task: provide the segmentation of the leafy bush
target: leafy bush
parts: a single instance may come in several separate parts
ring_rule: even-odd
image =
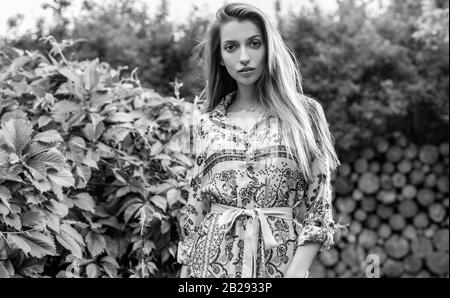
[[[183,99],[160,96],[152,90],[143,88],[135,75],[121,79],[120,69],[113,69],[106,63],[95,60],[69,63],[62,54],[63,45],[50,37],[45,40],[52,46],[48,54],[21,52],[14,48],[2,47],[3,55],[0,62],[0,114],[1,118],[0,151],[0,276],[125,277],[174,276],[178,270],[175,260],[178,237],[178,219],[183,213],[187,189],[188,169],[193,165],[188,146],[180,145],[189,133],[193,105]]]

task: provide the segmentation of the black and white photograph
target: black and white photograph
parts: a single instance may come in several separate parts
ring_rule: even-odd
[[[0,2],[0,278],[53,279],[173,279],[172,292],[203,296],[218,293],[277,293],[276,279],[336,279],[449,278],[449,2],[445,0],[109,0],[16,0]],[[221,289],[211,285],[220,278]]]

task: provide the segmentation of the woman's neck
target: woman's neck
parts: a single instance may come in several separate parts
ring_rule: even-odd
[[[256,97],[255,86],[253,85],[240,85],[239,83],[236,98],[236,103],[238,106],[245,107],[256,107],[260,104]]]

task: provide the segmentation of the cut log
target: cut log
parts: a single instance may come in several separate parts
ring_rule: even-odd
[[[362,224],[358,221],[352,221],[349,227],[349,231],[354,235],[358,235],[362,230]]]
[[[428,271],[424,271],[424,270],[420,272],[416,275],[416,278],[430,278],[431,276],[431,275]]]
[[[412,273],[418,273],[422,268],[423,263],[422,259],[414,255],[408,255],[403,261],[404,270],[407,272]]]
[[[395,144],[403,148],[407,146],[409,142],[408,141],[407,137],[402,133],[401,132],[397,132],[393,134],[395,135],[394,136]]]
[[[356,172],[361,174],[367,172],[369,167],[368,161],[366,159],[362,158],[359,158],[355,161],[354,165],[354,169]]]
[[[418,150],[416,145],[412,143],[410,143],[404,150],[404,155],[406,158],[410,160],[414,160],[418,155]]]
[[[449,273],[449,254],[444,252],[438,251],[432,253],[426,257],[426,264],[429,270],[435,274],[439,276],[442,276]]]
[[[435,146],[431,145],[425,145],[421,147],[419,153],[419,158],[423,163],[428,164],[434,164],[437,160],[439,156],[439,152],[437,148]]]
[[[432,204],[435,200],[435,196],[434,192],[431,189],[425,188],[418,190],[417,199],[418,201],[421,205],[426,207]]]
[[[439,151],[444,157],[448,157],[449,155],[449,143],[442,143],[439,147]]]
[[[394,231],[401,231],[406,225],[406,221],[404,217],[400,214],[393,214],[389,219],[389,224]]]
[[[375,152],[371,147],[367,147],[365,148],[361,151],[361,155],[364,159],[369,160],[373,159],[375,156]]]
[[[384,247],[388,256],[395,259],[400,259],[404,257],[408,254],[410,249],[408,241],[398,235],[394,234],[385,242]]]
[[[356,189],[354,189],[352,195],[352,196],[354,200],[358,201],[363,200],[361,199],[365,196],[364,195],[360,190]]]
[[[417,204],[414,201],[410,200],[404,200],[406,201],[402,201],[398,206],[398,209],[401,215],[402,215],[406,218],[411,218],[415,216],[417,214],[418,210]]]
[[[429,205],[428,213],[431,220],[437,223],[438,223],[442,222],[445,218],[446,214],[446,210],[443,205],[436,203],[435,203],[430,206]]]
[[[385,190],[392,190],[393,188],[393,184],[391,176],[387,174],[381,174],[380,177],[380,184],[382,189]]]
[[[442,176],[439,178],[438,179],[436,184],[438,189],[441,193],[448,193],[449,191],[449,177],[447,176]]]
[[[393,191],[389,191],[383,190],[377,193],[377,199],[383,203],[386,204],[392,204],[396,199],[396,193]]]
[[[344,263],[351,268],[359,267],[361,263],[360,262],[356,249],[354,245],[348,245],[341,253],[341,259],[343,263]]]
[[[413,254],[417,257],[422,258],[424,258],[432,253],[433,249],[433,247],[432,243],[429,239],[422,236],[419,237],[411,241],[411,250]]]
[[[410,225],[407,225],[402,232],[402,237],[407,238],[405,239],[411,240],[416,239],[418,237],[417,232],[414,226]]]
[[[401,195],[406,199],[409,200],[411,200],[415,198],[417,194],[417,190],[415,186],[413,185],[405,185],[402,189]]]
[[[353,200],[353,198],[345,197],[343,198],[338,198],[336,201],[336,206],[337,210],[341,213],[351,213],[355,210],[356,206],[356,201]]]
[[[410,173],[409,178],[412,184],[416,186],[420,186],[425,180],[425,175],[422,170],[418,169],[415,169]]]
[[[427,175],[424,182],[424,186],[431,189],[435,187],[437,183],[437,176],[433,173],[431,173]]]
[[[394,173],[392,177],[392,180],[394,187],[399,188],[403,188],[406,184],[407,180],[405,176],[406,175],[404,175],[400,173]]]
[[[392,163],[396,163],[400,161],[402,159],[403,155],[403,150],[398,146],[391,146],[386,153],[386,159]]]
[[[378,174],[381,170],[381,166],[378,162],[374,161],[370,163],[369,167],[369,171],[375,174]]]
[[[319,254],[319,259],[324,266],[329,267],[333,266],[337,264],[339,260],[339,254],[337,250],[333,248],[329,248],[331,249],[324,251]]]
[[[440,251],[447,252],[449,251],[449,229],[441,229],[437,231],[436,232],[433,237],[432,241],[435,248]]]
[[[426,228],[429,224],[428,215],[424,213],[420,212],[422,213],[419,213],[414,217],[413,222],[414,226],[415,226],[418,228],[422,229]]]
[[[373,214],[369,215],[366,221],[367,227],[373,230],[376,230],[380,225],[380,219],[377,215]]]
[[[391,236],[391,229],[389,225],[384,223],[382,224],[381,224],[378,230],[378,234],[380,238],[385,239],[386,239]]]
[[[365,221],[367,217],[367,213],[364,211],[360,209],[357,209],[354,214],[354,218],[359,221],[361,222]]]
[[[428,227],[423,231],[423,235],[428,238],[431,239],[434,235],[437,230],[436,224],[435,226],[434,224]]]
[[[366,198],[362,199],[360,204],[362,209],[367,212],[371,212],[375,211],[377,206],[377,202],[375,198],[373,197],[364,197]]]
[[[362,191],[363,193],[368,194],[373,194],[377,192],[379,190],[380,186],[380,182],[378,176],[372,173],[368,172],[361,175],[358,181],[358,189]]]
[[[385,263],[383,265],[381,270],[383,275],[384,276],[388,277],[393,278],[401,277],[403,273],[404,273],[402,264],[401,262],[390,259],[387,259]]]
[[[322,265],[318,259],[319,258],[316,258],[311,265],[309,270],[310,274],[310,277],[315,278],[322,278],[326,277],[326,270],[324,266]]]
[[[334,190],[336,194],[341,195],[345,195],[343,196],[350,194],[353,190],[353,184],[349,177],[337,176],[334,182]]]
[[[393,213],[393,208],[389,206],[379,204],[377,208],[377,213],[380,218],[384,219],[388,219]]]
[[[404,159],[398,163],[397,168],[400,173],[406,174],[410,173],[413,167],[413,166],[410,160],[406,159]]]
[[[350,175],[350,180],[353,182],[357,182],[359,179],[359,174],[354,172]]]
[[[377,234],[373,231],[368,229],[364,229],[360,234],[358,240],[359,243],[363,248],[368,249],[375,247],[375,246],[377,242]]]
[[[339,165],[337,172],[338,170],[339,176],[344,176],[346,177],[350,175],[351,171],[351,167],[348,163],[344,162],[342,162],[340,166]]]
[[[445,175],[445,168],[443,164],[441,163],[435,163],[432,167],[431,171],[437,176]],[[447,178],[448,180],[448,177]]]
[[[348,268],[345,263],[341,262],[340,262],[336,265],[335,270],[338,276],[342,276],[345,272],[346,270],[347,272]]]
[[[382,164],[382,169],[383,173],[390,174],[392,174],[395,170],[395,165],[389,162],[386,162]]]
[[[376,147],[377,152],[382,153],[383,153],[387,152],[389,148],[389,144],[387,140],[383,138],[376,138],[374,143]]]
[[[417,159],[413,161],[413,168],[417,170],[421,170],[423,166],[422,162],[419,160]]]

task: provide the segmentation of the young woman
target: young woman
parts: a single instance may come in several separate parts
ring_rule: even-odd
[[[182,264],[181,277],[307,277],[309,268],[318,251],[328,249],[332,244],[335,225],[332,215],[332,191],[330,181],[331,172],[340,164],[335,152],[332,138],[321,105],[316,101],[303,95],[297,61],[263,12],[251,5],[240,3],[232,3],[220,8],[203,45],[204,70],[207,82],[204,94],[206,110],[195,125],[196,139],[196,159],[187,206],[187,213],[182,224],[183,229],[178,249],[178,261]],[[298,222],[296,214],[299,209],[304,211],[303,218]]]

